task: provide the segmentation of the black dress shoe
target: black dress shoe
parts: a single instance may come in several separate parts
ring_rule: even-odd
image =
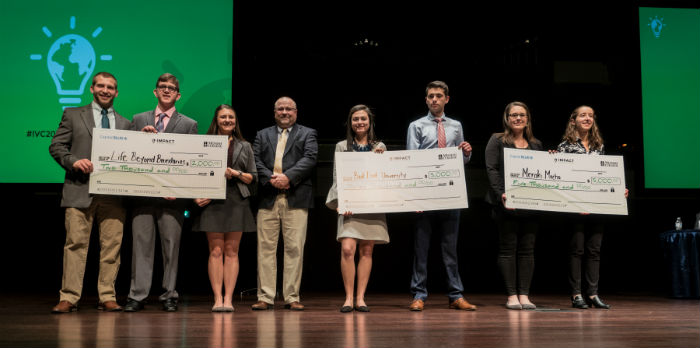
[[[592,307],[605,309],[609,309],[612,307],[611,306],[605,303],[596,295],[595,295],[591,298],[587,298],[588,301],[587,301],[590,305]]]
[[[144,302],[135,300],[129,298],[126,304],[123,308],[124,312],[136,312],[143,309],[144,307]]]
[[[340,310],[341,313],[348,313],[353,311],[353,307],[351,306],[342,306]]]
[[[174,312],[178,310],[177,299],[173,298],[169,298],[164,301],[163,302],[163,311],[172,312]]]
[[[370,312],[370,308],[367,306],[356,306],[354,309],[359,312]]]
[[[587,309],[589,308],[582,296],[579,295],[572,298],[572,307],[574,308],[583,309]]]

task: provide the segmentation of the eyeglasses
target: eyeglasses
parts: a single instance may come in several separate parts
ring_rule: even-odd
[[[280,112],[287,112],[296,111],[297,109],[293,107],[279,107],[275,108],[275,111]]]
[[[171,92],[177,92],[178,90],[178,88],[173,86],[165,85],[161,85],[157,86],[157,88],[159,91],[163,92],[167,90]]]
[[[520,118],[526,118],[529,116],[526,114],[523,113],[519,114],[508,114],[508,118],[509,117],[514,119],[519,117]]]

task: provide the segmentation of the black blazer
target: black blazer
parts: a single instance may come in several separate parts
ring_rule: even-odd
[[[504,170],[504,147],[515,148],[515,146],[503,143],[501,138],[504,133],[494,133],[488,141],[485,151],[485,159],[488,181],[489,179],[489,189],[485,198],[487,202],[493,205],[502,206],[502,195],[505,191]],[[533,142],[528,142],[530,149],[539,151],[543,150],[543,145],[538,139]]]
[[[289,208],[313,208],[313,188],[311,180],[311,176],[317,161],[318,146],[316,130],[298,124],[294,124],[287,140],[283,158],[283,173],[290,179],[290,188],[286,191]],[[277,140],[277,126],[271,126],[257,132],[253,146],[260,187],[258,195],[259,201],[259,208],[270,209],[273,205],[276,197],[281,191],[272,186],[269,182],[273,172]]]

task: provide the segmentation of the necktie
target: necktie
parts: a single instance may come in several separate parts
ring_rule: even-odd
[[[446,138],[445,131],[442,118],[434,118],[437,123],[437,131],[438,147],[441,148],[445,148],[446,146]]]
[[[101,121],[102,125],[102,128],[106,128],[106,129],[110,128],[110,125],[109,120],[107,116],[108,112],[106,109],[102,109],[101,111],[102,117]]]
[[[286,146],[288,129],[283,129],[278,141],[276,149],[274,166],[273,171],[276,174],[282,174],[282,160],[284,152]]]
[[[163,118],[164,119],[167,115],[164,113],[158,114],[159,118],[156,124],[156,130],[159,132],[163,132],[164,128]]]

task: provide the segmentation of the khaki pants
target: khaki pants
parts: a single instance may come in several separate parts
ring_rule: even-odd
[[[259,209],[257,216],[258,256],[258,300],[273,304],[276,292],[277,268],[277,247],[281,227],[284,247],[283,294],[285,303],[300,301],[299,291],[302,273],[304,244],[306,237],[308,210],[289,208],[285,194],[281,194],[277,197],[272,209]]]
[[[98,222],[100,237],[100,262],[97,288],[100,302],[116,300],[114,285],[120,265],[120,249],[122,240],[125,211],[119,198],[106,196],[94,196],[89,208],[66,208],[65,217],[66,239],[64,250],[62,287],[60,291],[60,300],[76,304],[81,296],[91,231],[94,221]]]

